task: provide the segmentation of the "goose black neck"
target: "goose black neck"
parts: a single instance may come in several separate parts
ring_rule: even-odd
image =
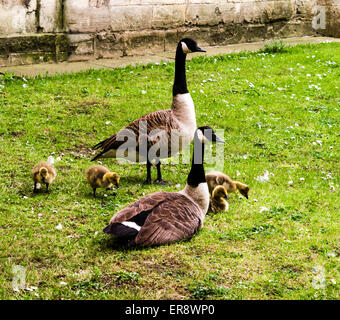
[[[184,94],[189,92],[187,88],[186,75],[185,65],[186,61],[186,54],[183,53],[182,46],[180,42],[177,47],[175,61],[175,77],[173,87],[173,96],[177,95],[178,94]]]
[[[204,151],[205,145],[198,139],[197,132],[195,133],[194,142],[194,146],[193,153],[191,170],[188,176],[187,183],[189,185],[193,187],[197,187],[200,183],[202,183],[206,182],[203,161],[204,163]]]

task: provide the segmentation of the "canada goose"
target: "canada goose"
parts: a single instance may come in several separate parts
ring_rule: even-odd
[[[233,181],[230,177],[225,174],[221,172],[211,172],[207,174],[206,173],[206,178],[208,185],[209,189],[209,193],[211,194],[214,188],[218,185],[223,185],[229,194],[230,193],[231,193],[238,189],[240,193],[248,199],[248,195],[249,189],[248,185],[246,185],[242,183],[237,181]]]
[[[96,189],[99,188],[111,188],[113,184],[114,185],[118,188],[119,188],[119,181],[120,179],[117,173],[113,172],[110,172],[106,167],[99,165],[93,165],[85,171],[85,175],[87,179],[93,190],[93,195],[95,198],[96,194]]]
[[[170,109],[155,111],[145,115],[134,121],[114,135],[96,144],[92,149],[97,149],[101,148],[101,150],[91,161],[101,158],[122,158],[127,159],[133,162],[141,162],[146,161],[147,169],[147,176],[146,183],[151,183],[151,161],[154,159],[157,167],[157,183],[164,184],[161,172],[161,164],[160,159],[167,158],[177,154],[181,150],[192,141],[196,128],[195,110],[193,101],[187,88],[185,64],[186,60],[186,54],[192,52],[205,52],[205,50],[201,49],[193,39],[185,38],[179,42],[176,50],[175,67],[175,74],[173,86],[173,94],[172,105]]]
[[[46,185],[46,192],[49,192],[48,188],[50,183],[52,183],[56,176],[56,172],[54,167],[51,163],[42,161],[35,165],[33,169],[32,170],[32,178],[34,182],[34,188],[33,192],[36,193],[38,190],[37,185],[43,183]]]
[[[229,198],[226,190],[224,186],[220,185],[221,186],[216,186],[213,191],[212,194],[210,201],[210,212],[211,210],[214,214],[215,213],[222,211],[227,211],[229,207],[228,202],[225,200],[229,200]]]
[[[169,243],[184,239],[189,239],[201,228],[209,206],[209,192],[205,177],[203,161],[204,159],[204,145],[207,140],[218,142],[225,142],[218,137],[210,127],[199,127],[194,134],[194,146],[191,169],[187,179],[187,183],[184,189],[178,192],[156,192],[143,197],[120,211],[113,216],[108,226],[103,231],[108,234],[112,234],[131,245],[151,246]]]

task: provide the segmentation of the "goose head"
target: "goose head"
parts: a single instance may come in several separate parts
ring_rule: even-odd
[[[201,183],[206,183],[206,181],[203,162],[204,162],[204,153],[205,143],[209,141],[212,142],[225,143],[222,139],[218,137],[212,128],[208,126],[204,126],[197,128],[195,133],[194,140],[194,145],[191,169],[187,180],[187,184],[193,187],[197,187]]]
[[[202,143],[211,142],[224,143],[224,140],[217,136],[215,132],[211,127],[207,126],[202,126],[198,128],[197,128],[195,137],[196,136],[199,142],[200,141]]]
[[[181,40],[180,39],[179,45],[181,48],[183,53],[186,54],[196,52],[205,52],[207,51],[199,47],[196,41],[190,38],[185,38]]]
[[[47,168],[43,167],[42,166],[39,170],[39,174],[41,178],[41,181],[44,183],[46,183],[47,175],[48,177],[48,172]]]
[[[223,199],[229,200],[229,197],[226,190],[224,186],[217,186],[213,191],[212,198],[217,199],[221,199],[225,198]]]
[[[114,172],[110,172],[106,173],[103,177],[104,182],[105,181],[108,181],[110,185],[115,185],[118,189],[119,187],[119,181],[120,179],[118,174]]]

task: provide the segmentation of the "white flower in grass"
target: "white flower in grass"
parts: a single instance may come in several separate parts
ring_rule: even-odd
[[[60,285],[64,285],[62,286],[67,285],[67,282],[62,281],[61,280]]]
[[[270,174],[268,170],[265,170],[263,175],[261,176],[259,176],[255,179],[260,182],[265,182],[269,180],[269,176]]]
[[[289,182],[288,180],[288,185],[293,185],[293,181],[291,179]]]
[[[304,181],[306,180],[302,177],[301,176],[300,181],[304,182],[302,181]]]
[[[335,283],[337,283],[335,279],[330,279],[330,282],[335,285],[337,284]]]
[[[63,228],[63,226],[59,223],[56,227],[57,230],[62,230]]]
[[[310,97],[306,97],[306,101],[310,101]]]
[[[269,208],[262,206],[260,208],[260,213],[264,212],[269,211]]]
[[[23,88],[27,88],[27,84],[23,84],[22,86]]]
[[[250,81],[249,87],[254,88],[255,88],[254,84],[251,82]]]
[[[106,121],[105,124],[108,125],[112,122],[110,121]]]
[[[142,90],[142,93],[143,95],[147,93],[147,91],[146,90]]]
[[[28,199],[28,197],[27,196],[23,196],[24,199]]]

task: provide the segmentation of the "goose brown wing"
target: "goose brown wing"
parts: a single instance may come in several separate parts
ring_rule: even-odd
[[[201,210],[196,204],[184,195],[177,193],[169,192],[165,193],[166,199],[153,209],[147,217],[143,226],[139,232],[135,240],[137,245],[148,246],[170,243],[176,241],[190,238],[199,230],[201,223]]]
[[[137,119],[132,122],[122,130],[108,138],[102,141],[93,147],[95,149],[101,148],[102,150],[95,158],[99,157],[106,152],[112,149],[118,149],[124,142],[126,147],[130,147],[129,143],[126,143],[126,141],[130,141],[131,147],[136,147],[137,151],[139,148],[140,141],[146,141],[147,139],[142,139],[143,133],[144,131],[146,136],[153,130],[163,130],[168,132],[172,129],[178,129],[178,126],[172,116],[172,112],[171,108],[166,110],[161,110],[152,112]],[[152,144],[158,141],[152,141],[151,144]],[[148,140],[151,138],[148,135]],[[142,123],[143,120],[146,123]]]
[[[144,213],[148,213],[167,199],[167,195],[172,192],[156,192],[143,197],[138,200],[132,204],[126,207],[115,214],[110,221],[110,224],[115,223],[121,223],[125,221],[128,221],[135,218],[139,215]]]

